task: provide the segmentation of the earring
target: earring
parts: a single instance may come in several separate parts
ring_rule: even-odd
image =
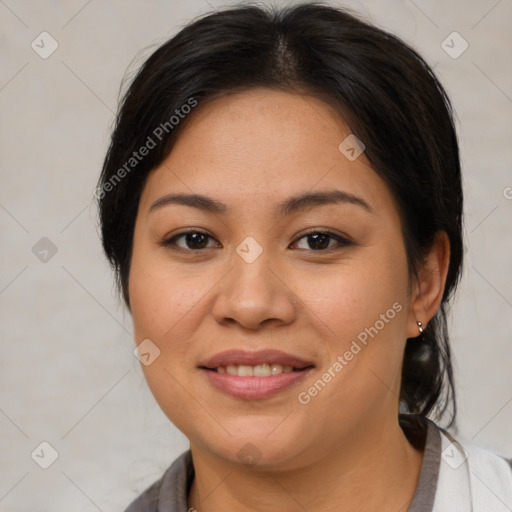
[[[422,327],[423,323],[422,325],[422,322],[417,321],[417,323],[420,334],[423,333],[424,329]]]

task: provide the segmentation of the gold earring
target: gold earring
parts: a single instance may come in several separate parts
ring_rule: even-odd
[[[417,321],[417,323],[420,334],[424,332],[424,328],[423,330],[422,326],[423,325],[422,322]]]

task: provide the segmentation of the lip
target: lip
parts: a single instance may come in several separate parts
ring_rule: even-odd
[[[242,399],[261,399],[269,397],[303,380],[314,368],[310,367],[302,370],[265,377],[242,377],[225,373],[223,374],[210,369],[201,368],[201,372],[203,372],[209,380],[210,384],[218,390],[228,395]]]
[[[270,349],[250,352],[239,350],[230,350],[219,353],[208,359],[201,362],[198,366],[213,387],[226,394],[241,399],[263,399],[274,395],[303,380],[315,367],[313,363],[297,356],[280,351]],[[294,371],[265,377],[256,377],[252,376],[242,377],[225,373],[219,373],[213,370],[219,366],[238,365],[249,365],[253,366],[266,363],[277,363],[284,366],[288,365],[294,367]]]
[[[235,365],[249,365],[253,366],[266,363],[277,363],[284,366],[289,365],[299,369],[304,369],[310,366],[314,366],[313,362],[305,360],[296,356],[277,350],[269,349],[256,351],[230,350],[219,353],[210,358],[199,363],[198,367],[206,369],[212,369],[220,366]]]

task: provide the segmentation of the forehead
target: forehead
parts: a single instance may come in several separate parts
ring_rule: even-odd
[[[366,198],[377,206],[385,206],[392,199],[383,181],[371,167],[364,153],[354,160],[347,158],[347,154],[340,150],[340,144],[352,134],[336,109],[317,97],[260,88],[228,95],[198,105],[191,115],[168,157],[150,174],[142,199],[147,208],[159,195],[171,192],[197,193],[222,198],[224,203],[243,205],[246,209],[261,200],[278,202],[287,197],[303,192],[336,188]]]

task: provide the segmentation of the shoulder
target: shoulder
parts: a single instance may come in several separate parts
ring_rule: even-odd
[[[512,484],[512,460],[505,457],[470,440],[463,438],[456,439],[452,435],[442,428],[438,427],[443,439],[443,457],[447,462],[452,454],[452,449],[458,447],[461,459],[466,460],[475,467],[493,467],[496,471],[500,471],[506,479],[509,478]]]
[[[490,450],[476,444],[470,441],[462,440],[460,443],[463,448],[471,469],[472,469],[477,477],[479,473],[483,477],[493,478],[507,486],[510,492],[508,493],[512,495],[512,461]]]
[[[512,470],[510,461],[503,457],[469,440],[462,438],[458,439],[443,429],[439,429],[442,440],[440,468],[436,504],[444,506],[433,510],[444,510],[449,504],[453,511],[472,509],[476,512],[492,510],[497,512],[512,510]]]
[[[190,449],[178,456],[165,472],[160,479],[155,482],[150,486],[132,502],[124,512],[158,512],[164,506],[166,511],[173,512],[180,512],[187,509],[187,500],[188,490],[194,475]]]

